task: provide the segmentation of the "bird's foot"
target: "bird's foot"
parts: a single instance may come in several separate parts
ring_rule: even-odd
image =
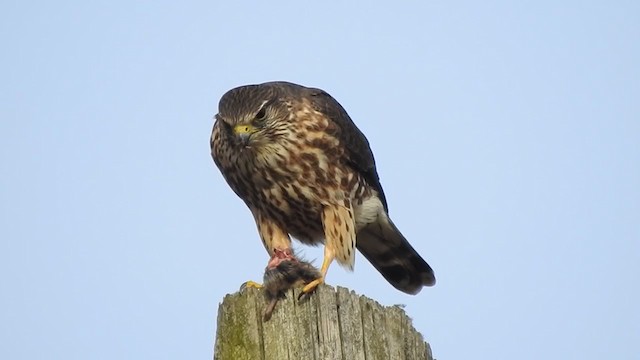
[[[315,291],[315,290],[319,285],[324,283],[324,277],[322,276],[308,283],[302,288],[301,292],[298,296],[299,300],[305,297],[311,296],[309,295]]]
[[[263,288],[263,285],[259,283],[252,281],[247,281],[243,283],[240,288],[240,291],[242,291],[248,288],[252,288],[259,289]]]

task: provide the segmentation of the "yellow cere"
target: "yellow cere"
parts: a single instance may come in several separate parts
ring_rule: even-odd
[[[249,125],[236,125],[233,130],[235,134],[239,134],[237,135],[248,133],[252,133],[256,130],[255,129],[253,126]]]

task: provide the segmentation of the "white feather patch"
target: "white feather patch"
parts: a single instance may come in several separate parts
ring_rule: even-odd
[[[363,201],[361,204],[355,203],[353,207],[355,215],[356,228],[358,231],[367,225],[376,222],[381,213],[384,213],[384,207],[382,203],[377,196],[371,196]]]

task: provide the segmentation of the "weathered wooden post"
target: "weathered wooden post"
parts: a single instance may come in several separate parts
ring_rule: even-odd
[[[227,295],[219,306],[214,360],[366,360],[382,359],[389,360],[432,360],[430,347],[413,327],[411,321],[399,306],[384,307],[372,300],[341,287],[336,289],[322,284],[307,301],[297,302],[298,289],[288,291],[286,299],[279,302],[270,320],[263,323],[262,316],[266,303],[261,292],[255,289],[246,289],[238,293]]]

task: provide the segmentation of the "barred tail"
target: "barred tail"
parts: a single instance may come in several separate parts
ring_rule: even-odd
[[[433,286],[436,281],[433,270],[409,243],[387,216],[380,216],[376,222],[369,224],[360,230],[357,234],[356,247],[383,276],[387,281],[397,289],[409,294],[417,294],[425,286]]]

